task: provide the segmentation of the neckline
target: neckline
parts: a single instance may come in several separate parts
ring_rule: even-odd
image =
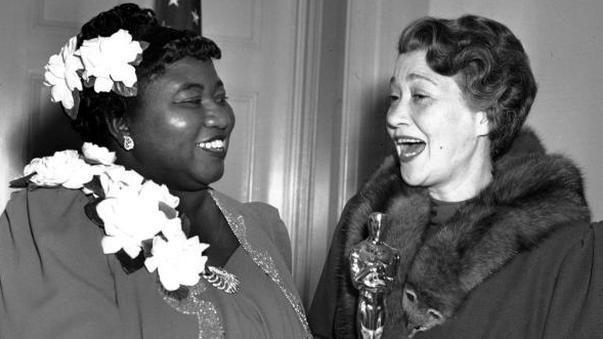
[[[228,205],[229,201],[228,195],[223,197],[226,199],[221,199],[222,195],[212,189],[209,192],[217,207],[222,213],[235,236],[239,241],[240,246],[257,266],[258,266],[265,272],[281,291],[292,307],[297,315],[302,326],[308,335],[308,338],[311,338],[309,325],[306,318],[304,309],[298,297],[288,289],[290,288],[285,285],[284,279],[281,278],[280,273],[273,259],[267,250],[250,243],[244,218],[235,207],[233,211],[223,204]]]
[[[430,197],[430,202],[431,206],[430,213],[430,224],[436,226],[440,226],[450,220],[458,211],[464,204],[472,199],[462,201],[454,202],[443,201],[435,199]]]
[[[460,201],[445,201],[436,199],[430,196],[430,201],[432,204],[433,205],[441,206],[442,205],[453,205],[462,204],[471,200],[473,199],[468,199]]]

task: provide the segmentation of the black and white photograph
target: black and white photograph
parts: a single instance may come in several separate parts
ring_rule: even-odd
[[[596,0],[44,0],[0,0],[0,339],[77,338],[379,339],[603,338],[603,1]]]

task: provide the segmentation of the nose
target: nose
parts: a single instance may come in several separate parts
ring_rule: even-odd
[[[225,129],[232,124],[233,116],[228,106],[224,106],[213,104],[209,107],[206,107],[206,110],[204,119],[204,123],[206,127],[212,127],[216,128]]]
[[[403,99],[399,99],[395,102],[391,103],[387,113],[386,119],[387,127],[390,129],[395,129],[401,126],[410,124],[410,110],[407,103]]]

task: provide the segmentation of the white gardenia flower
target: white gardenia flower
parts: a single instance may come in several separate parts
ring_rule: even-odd
[[[70,189],[80,189],[84,184],[92,181],[93,171],[92,167],[79,157],[78,151],[72,150],[64,150],[66,151],[57,152],[52,156],[33,159],[29,164],[25,166],[24,171],[25,176],[35,173],[29,180],[38,186],[51,187],[61,185]]]
[[[98,216],[103,220],[105,233],[106,235],[102,240],[102,246],[104,254],[114,253],[122,249],[132,258],[135,258],[140,252],[142,245],[142,241],[153,238],[168,222],[166,215],[159,209],[158,201],[152,198],[150,199],[140,194],[136,189],[125,187],[120,190],[115,196],[107,197],[98,204],[96,208]]]
[[[72,37],[65,46],[62,47],[59,54],[52,55],[49,59],[48,63],[44,68],[44,84],[51,87],[51,100],[54,102],[61,102],[65,109],[72,109],[74,106],[73,90],[82,90],[82,83],[77,71],[83,69],[83,65],[79,56],[75,55],[75,50],[77,42],[77,37]]]
[[[159,185],[154,182],[149,180],[142,185],[140,194],[145,196],[146,198],[153,199],[164,202],[169,206],[173,208],[177,207],[179,203],[179,198],[170,194],[168,189],[166,185]]]
[[[108,168],[99,174],[100,182],[106,197],[116,197],[120,195],[122,190],[131,190],[137,192],[141,189],[144,178],[134,170],[126,170],[123,166],[117,165],[113,165]]]
[[[157,235],[153,240],[152,256],[145,260],[145,265],[151,273],[157,269],[160,281],[166,290],[171,291],[178,289],[180,285],[193,286],[199,281],[201,273],[205,271],[205,266],[208,258],[201,253],[210,246],[204,243],[200,243],[197,235],[188,239],[181,230],[180,218],[170,219],[170,224],[163,233],[167,240]]]
[[[88,162],[97,164],[106,165],[113,165],[116,159],[116,155],[115,152],[110,152],[106,147],[102,147],[89,142],[85,142],[82,147],[82,152],[84,157]]]
[[[139,42],[132,40],[132,36],[125,30],[121,29],[109,37],[100,37],[84,41],[79,49],[76,53],[80,55],[85,68],[83,75],[84,78],[95,77],[94,88],[95,92],[109,92],[113,87],[114,82],[122,81],[126,87],[132,87],[137,81],[135,69],[130,63],[135,62],[138,55],[142,53],[142,48]]]

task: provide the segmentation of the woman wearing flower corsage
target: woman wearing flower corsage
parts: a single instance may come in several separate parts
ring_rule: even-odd
[[[51,57],[45,69],[45,84],[51,87],[52,100],[61,103],[85,141],[81,153],[69,150],[33,160],[24,168],[24,177],[12,182],[13,186],[27,188],[14,193],[0,221],[0,338],[301,338],[309,336],[307,322],[290,274],[291,255],[288,234],[275,209],[263,203],[242,204],[212,190],[209,185],[221,178],[230,134],[234,125],[234,114],[227,100],[224,86],[214,68],[213,61],[222,55],[215,42],[193,33],[160,26],[151,10],[144,10],[133,4],[125,4],[98,15],[83,26],[80,34],[69,41],[58,54]]]

